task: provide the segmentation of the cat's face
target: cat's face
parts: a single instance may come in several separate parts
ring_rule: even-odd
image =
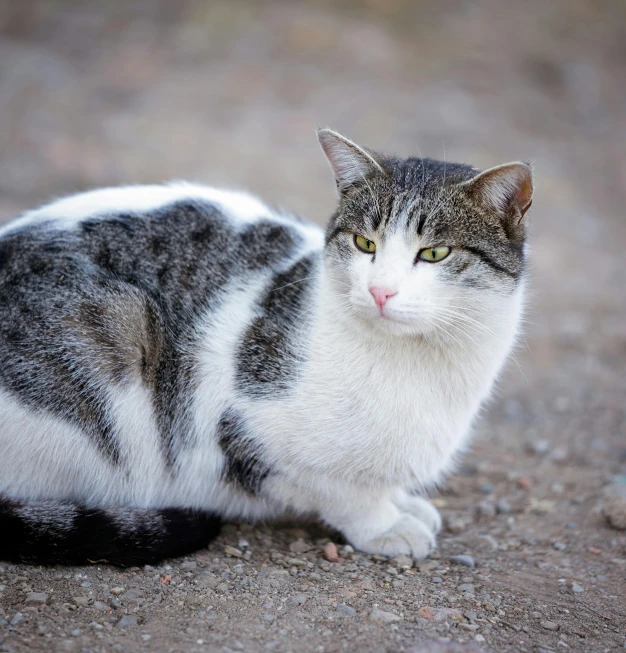
[[[341,297],[342,308],[385,332],[405,334],[451,333],[484,329],[500,304],[516,290],[523,274],[525,226],[523,217],[532,200],[532,178],[530,167],[521,163],[509,164],[481,173],[468,166],[423,159],[398,160],[367,152],[330,130],[322,130],[318,136],[335,174],[340,195],[339,207],[328,226],[325,257],[335,290]]]

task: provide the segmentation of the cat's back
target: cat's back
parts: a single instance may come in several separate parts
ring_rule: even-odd
[[[62,199],[28,213],[0,229],[0,281],[6,296],[7,286],[25,286],[36,277],[38,287],[84,285],[88,280],[107,281],[123,281],[166,299],[168,292],[185,298],[185,303],[201,301],[201,296],[188,296],[195,287],[206,300],[233,276],[246,276],[266,268],[277,269],[303,251],[320,250],[323,243],[322,231],[314,225],[279,214],[248,194],[183,183],[167,185],[133,186],[95,190]]]

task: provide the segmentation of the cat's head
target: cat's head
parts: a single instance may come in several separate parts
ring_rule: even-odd
[[[481,172],[469,166],[419,158],[397,159],[366,150],[333,131],[323,128],[317,135],[335,176],[339,193],[339,206],[329,222],[326,236],[325,261],[334,289],[341,297],[346,310],[385,332],[408,334],[426,334],[430,332],[473,331],[472,324],[489,321],[488,311],[497,312],[518,289],[524,270],[525,214],[531,204],[533,188],[531,167],[523,162],[510,163]]]

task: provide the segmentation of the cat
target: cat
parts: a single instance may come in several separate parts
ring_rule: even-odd
[[[250,195],[183,183],[102,189],[61,199],[22,216],[0,229],[0,559],[43,564],[82,564],[97,561],[123,566],[153,563],[207,546],[225,519],[264,520],[289,512],[316,516],[363,552],[424,557],[434,549],[441,519],[437,509],[422,495],[450,470],[467,444],[472,424],[516,340],[523,303],[527,212],[534,185],[530,165],[515,162],[480,172],[470,166],[420,158],[400,159],[365,149],[328,128],[317,135],[335,178],[339,201],[326,229],[272,210]]]

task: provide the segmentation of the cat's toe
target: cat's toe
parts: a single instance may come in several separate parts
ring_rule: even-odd
[[[438,510],[427,500],[418,496],[409,496],[404,499],[399,507],[404,511],[409,513],[425,524],[432,533],[436,534],[442,529],[442,519]]]
[[[357,548],[368,553],[378,553],[392,557],[401,554],[409,555],[418,558],[424,558],[435,549],[436,542],[433,532],[425,525],[423,521],[410,514],[403,514],[389,530],[381,535],[359,544]]]

